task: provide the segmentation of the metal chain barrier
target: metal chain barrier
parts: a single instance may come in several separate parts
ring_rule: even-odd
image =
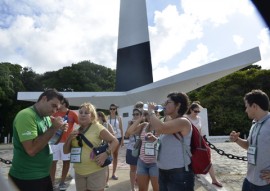
[[[12,161],[10,160],[6,160],[2,158],[0,158],[0,162],[3,162],[5,164],[9,164],[7,165],[12,164]]]
[[[247,157],[245,156],[237,156],[232,154],[228,154],[226,153],[221,149],[216,148],[216,146],[211,143],[207,140],[206,136],[203,136],[203,137],[211,149],[215,150],[217,153],[223,156],[223,155],[229,158],[230,159],[235,159],[240,160],[247,161]]]
[[[203,136],[203,137],[211,149],[215,150],[217,153],[223,156],[223,155],[229,158],[230,159],[235,159],[240,160],[247,161],[247,157],[245,156],[237,156],[232,154],[228,154],[226,153],[221,149],[216,148],[216,146],[211,143],[207,140],[206,136]],[[12,161],[10,160],[6,160],[2,158],[0,158],[0,162],[2,162],[6,164],[12,164]]]

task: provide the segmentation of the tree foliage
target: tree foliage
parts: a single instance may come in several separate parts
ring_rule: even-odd
[[[115,87],[115,70],[110,69],[103,66],[97,65],[88,61],[84,61],[77,64],[74,64],[70,67],[65,67],[55,72],[47,72],[42,76],[41,80],[44,88],[53,87],[59,90],[64,91],[76,91],[80,92],[91,91],[113,91]]]
[[[260,70],[260,67],[248,67],[244,70],[241,70],[236,72],[189,93],[192,100],[198,100],[201,102],[202,106],[208,109],[208,115],[209,131],[211,135],[227,135],[233,130],[240,131],[244,136],[244,134],[248,135],[251,123],[251,121],[247,116],[245,112],[245,108],[243,100],[244,95],[249,92],[253,89],[260,89],[270,95],[270,70]]]

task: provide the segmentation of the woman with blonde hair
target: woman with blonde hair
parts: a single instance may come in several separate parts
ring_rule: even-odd
[[[85,103],[80,106],[79,111],[78,120],[80,126],[78,130],[72,131],[67,140],[64,146],[64,153],[71,153],[71,160],[74,164],[76,189],[78,191],[88,191],[92,190],[99,191],[104,191],[106,184],[106,174],[108,166],[102,167],[105,161],[110,154],[117,148],[118,142],[116,138],[102,125],[98,121],[96,109],[91,103]],[[103,140],[110,144],[108,148],[105,152],[98,155],[95,155],[92,148],[85,142],[84,138],[91,142],[94,147],[97,147],[101,145]]]

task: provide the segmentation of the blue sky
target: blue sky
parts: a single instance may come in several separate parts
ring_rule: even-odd
[[[80,61],[86,60],[115,69],[116,64],[117,41],[120,0],[79,0],[67,0],[63,1],[49,0],[38,1],[34,0],[0,0],[0,62],[6,62],[17,63],[23,66],[31,67],[35,72],[42,73],[57,70]],[[270,69],[270,50],[269,31],[261,20],[253,6],[249,0],[146,0],[148,13],[149,31],[151,48],[154,82],[173,75],[243,51],[259,45],[263,61],[256,63],[266,69]]]

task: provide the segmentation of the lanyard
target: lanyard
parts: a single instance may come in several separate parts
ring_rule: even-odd
[[[254,146],[256,146],[258,141],[259,132],[260,132],[262,125],[263,127],[264,122],[268,120],[270,117],[270,115],[268,115],[263,121],[254,123],[252,127],[251,135],[250,140],[250,144],[253,145],[252,142],[253,142],[252,137],[252,136],[255,131],[255,128],[256,130],[259,124],[261,126],[258,128],[258,132],[257,130],[255,137],[256,135],[256,141]]]
[[[113,128],[114,126],[116,129],[116,117],[118,116],[115,116]],[[110,123],[112,126],[111,119],[112,119],[110,115]]]

